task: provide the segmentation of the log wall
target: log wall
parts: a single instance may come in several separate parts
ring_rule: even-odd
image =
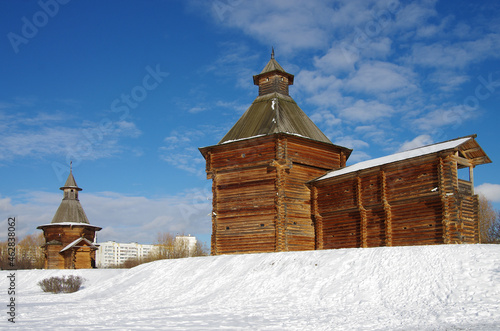
[[[84,225],[80,226],[66,226],[48,226],[43,228],[46,243],[44,247],[45,251],[45,263],[44,265],[46,269],[69,269],[92,268],[92,259],[95,259],[95,252],[89,248],[83,247],[79,248],[78,251],[82,251],[76,258],[71,249],[66,251],[61,254],[60,251],[75,240],[83,236],[90,241],[93,242],[95,237],[95,229]]]
[[[450,154],[428,156],[368,169],[312,183],[312,209],[316,232],[316,249],[392,246],[419,245],[450,243],[478,243],[477,196],[472,195],[471,182],[459,181],[457,175],[457,165]]]
[[[213,201],[212,224],[212,254],[250,253],[301,250],[310,250],[315,248],[315,232],[311,217],[310,191],[305,183],[324,174],[331,169],[339,168],[342,164],[341,149],[340,147],[286,134],[274,135],[214,146],[204,153],[207,163],[207,176],[212,179]]]
[[[60,254],[59,253],[62,248],[63,248],[62,244],[51,244],[45,246],[45,257],[44,268],[47,269],[64,269],[64,257]]]
[[[285,95],[289,95],[289,82],[288,78],[284,75],[272,74],[274,75],[265,75],[260,78],[258,83],[259,87],[259,96],[261,96],[270,93],[277,92]]]

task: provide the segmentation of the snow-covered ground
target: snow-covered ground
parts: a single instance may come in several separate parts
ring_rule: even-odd
[[[43,330],[252,330],[500,330],[500,245],[448,245],[444,246],[430,246],[332,250],[283,253],[236,255],[158,261],[127,270],[29,270],[16,272],[16,322],[14,326],[7,321],[7,271],[1,271],[1,314],[0,329]],[[51,294],[42,292],[36,282],[51,275],[82,275],[87,281],[81,291],[71,294]]]

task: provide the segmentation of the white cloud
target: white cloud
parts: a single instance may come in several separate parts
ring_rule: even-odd
[[[359,162],[371,159],[370,155],[364,152],[360,151],[353,151],[348,160],[347,165],[351,165],[356,163]]]
[[[467,107],[464,105],[456,105],[448,108],[439,108],[429,111],[425,114],[420,117],[413,120],[413,125],[419,129],[425,131],[431,131],[437,128],[445,126],[450,126],[457,127],[465,123],[465,121],[475,117],[477,114],[473,108]]]
[[[453,71],[447,70],[439,70],[429,75],[428,80],[435,83],[438,85],[437,88],[445,92],[451,92],[459,89],[461,85],[462,85],[470,80],[469,76]]]
[[[362,92],[376,94],[385,93],[395,91],[402,91],[406,94],[417,89],[413,82],[415,74],[409,69],[394,64],[383,62],[371,62],[362,64],[357,72],[353,74],[351,78],[346,82],[346,86],[350,89],[357,92]]]
[[[366,140],[368,140],[378,145],[386,146],[392,142],[391,134],[395,131],[391,129],[390,123],[385,123],[378,125],[369,125],[359,126],[354,129],[354,133],[359,136]],[[386,127],[390,127],[388,130],[383,129]]]
[[[343,136],[345,137],[337,138],[334,142],[334,144],[341,146],[343,146],[354,150],[362,148],[368,148],[369,144],[366,142],[359,139],[357,139],[351,136]]]
[[[221,52],[217,59],[210,65],[205,68],[205,72],[211,72],[218,76],[226,78],[230,78],[233,83],[236,79],[237,86],[245,89],[249,89],[253,88],[253,84],[251,78],[255,73],[255,68],[260,57],[258,53],[252,52],[246,44],[231,42],[225,42],[218,45],[221,50]]]
[[[208,109],[205,107],[199,106],[195,106],[191,108],[188,111],[189,113],[196,114],[204,111]]]
[[[205,160],[197,148],[207,144],[207,136],[211,139],[221,137],[220,128],[208,126],[199,126],[198,128],[190,129],[180,128],[171,132],[170,136],[166,137],[164,140],[165,144],[158,149],[160,159],[177,168],[199,176],[203,176],[205,168]]]
[[[301,70],[296,78],[298,87],[310,93],[316,92],[321,90],[335,88],[340,88],[342,83],[343,82],[332,75],[325,75],[319,70],[313,71],[305,70]]]
[[[215,103],[215,107],[220,107],[229,109],[232,111],[236,111],[236,113],[241,114],[242,114],[248,109],[249,105],[236,102],[237,101],[224,101],[220,100]]]
[[[4,212],[10,210],[12,208],[11,199],[9,198],[0,198],[0,212]]]
[[[314,57],[314,63],[315,67],[319,69],[325,73],[336,73],[349,72],[355,69],[354,65],[359,59],[359,54],[350,52],[346,49],[344,49],[340,46],[336,45],[330,48],[326,54],[320,57]]]
[[[98,123],[87,121],[81,123],[77,121],[77,126],[63,125],[71,116],[57,111],[52,114],[39,113],[34,117],[29,117],[22,113],[4,116],[7,129],[0,131],[0,160],[11,160],[21,157],[35,157],[43,158],[49,156],[65,156],[75,161],[88,160],[93,160],[119,154],[129,148],[121,144],[120,140],[126,137],[136,138],[142,134],[133,122],[121,120],[117,121],[105,120]]]
[[[190,143],[192,141],[191,140],[188,134],[182,133],[176,132],[178,131],[173,131],[170,136],[169,136],[163,139],[166,144],[166,146],[162,146],[163,151],[171,150],[175,149]]]
[[[484,195],[489,201],[494,202],[500,202],[500,184],[485,183],[476,187],[475,190],[476,193]]]
[[[336,126],[341,124],[342,123],[341,119],[337,118],[335,115],[328,111],[323,110],[317,112],[310,116],[310,119],[317,125],[322,125],[324,124],[328,126]]]
[[[423,1],[413,2],[405,6],[400,6],[396,14],[396,24],[398,29],[409,29],[426,25],[429,18],[437,16],[437,13],[435,7],[437,0],[431,0],[429,1]]]
[[[478,39],[470,41],[465,41],[445,42],[430,44],[417,43],[412,48],[412,62],[424,66],[440,68],[464,68],[473,63],[489,58],[496,58],[500,57],[500,34],[496,33],[490,33]]]
[[[339,106],[343,105],[344,101],[344,98],[340,92],[340,89],[342,85],[342,80],[338,79],[333,75],[325,75],[319,70],[314,71],[301,70],[295,79],[297,88],[299,91],[308,95],[307,101],[313,104],[324,107]]]
[[[413,140],[409,141],[405,141],[398,150],[398,152],[400,152],[428,145],[435,143],[431,137],[432,136],[427,135],[423,134],[425,135],[420,135],[414,138]]]
[[[353,105],[346,108],[340,110],[341,117],[352,121],[359,122],[370,122],[378,119],[390,117],[394,114],[395,110],[389,105],[380,103],[377,101],[371,101],[357,100]]]
[[[224,11],[213,10],[216,21],[224,25],[241,29],[245,33],[255,38],[264,44],[274,45],[285,53],[295,49],[314,48],[324,46],[328,38],[328,33],[325,27],[330,25],[333,14],[333,10],[328,4],[318,0],[269,1],[263,0],[253,1],[236,1],[233,6],[226,7]]]
[[[98,241],[114,240],[120,242],[128,242],[153,243],[159,232],[202,234],[209,234],[211,230],[211,219],[209,215],[211,208],[211,186],[183,192],[176,196],[159,197],[154,199],[142,196],[128,196],[113,192],[87,193],[80,195],[80,201],[91,224],[102,227],[102,231],[98,232]],[[25,194],[22,198],[22,203],[18,199],[7,197],[0,199],[0,227],[5,228],[5,223],[8,217],[16,216],[17,220],[16,234],[21,238],[28,234],[35,233],[37,226],[50,223],[62,199],[62,194],[36,191]],[[0,232],[0,241],[6,240],[5,232]]]
[[[204,167],[205,161],[204,159],[198,150],[189,149],[187,148],[181,151],[175,152],[177,151],[172,152],[168,151],[162,146],[160,149],[160,158],[164,161],[173,166],[177,168],[199,176],[202,176],[204,172]]]

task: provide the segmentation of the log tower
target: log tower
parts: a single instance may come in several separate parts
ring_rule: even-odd
[[[64,192],[63,199],[53,218],[52,223],[39,226],[36,228],[43,230],[46,243],[42,246],[45,256],[45,269],[74,269],[91,268],[95,267],[95,251],[99,248],[94,242],[96,232],[102,229],[101,228],[90,224],[78,198],[78,194],[82,189],[78,187],[71,171],[63,187],[59,188]]]
[[[243,115],[217,145],[199,148],[206,161],[206,170],[208,179],[212,179],[213,201],[211,251],[213,255],[224,254],[290,251],[315,249],[315,228],[311,218],[310,190],[305,183],[320,176],[333,169],[344,167],[352,149],[334,145],[306,115],[289,95],[289,86],[293,84],[294,76],[283,69],[275,59],[273,50],[270,60],[260,74],[253,76],[254,84],[259,87],[259,95]]]

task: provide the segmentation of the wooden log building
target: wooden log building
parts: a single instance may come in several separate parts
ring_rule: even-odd
[[[45,269],[82,269],[95,267],[95,251],[99,248],[94,242],[96,232],[102,229],[101,228],[90,224],[78,198],[78,192],[82,190],[78,187],[71,170],[68,178],[63,187],[59,188],[63,191],[63,199],[51,223],[39,226],[36,228],[43,230],[45,243],[42,247],[45,255]]]
[[[463,243],[479,243],[478,218],[478,196],[474,195],[473,168],[477,165],[491,162],[473,136],[469,136],[355,164],[329,173],[308,183],[311,189],[312,217],[315,227],[317,249],[438,244]],[[467,170],[459,177],[459,169]]]
[[[332,143],[306,115],[289,95],[289,85],[293,84],[294,76],[286,72],[275,59],[273,50],[270,60],[261,73],[253,77],[254,84],[259,86],[259,95],[243,115],[217,145],[199,148],[206,161],[207,178],[212,180],[213,202],[211,250],[213,254],[252,253],[338,248],[453,243],[478,243],[477,197],[473,192],[472,169],[477,165],[491,162],[472,136],[458,139],[345,167],[352,150]],[[468,180],[458,179],[457,170],[465,167],[471,171]]]

